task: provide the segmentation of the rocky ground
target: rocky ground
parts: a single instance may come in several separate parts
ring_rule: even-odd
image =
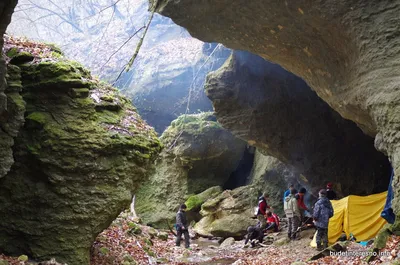
[[[123,213],[111,226],[99,235],[91,250],[91,265],[134,265],[157,264],[184,265],[221,265],[225,264],[246,265],[271,264],[294,264],[298,265],[307,264],[353,264],[357,265],[368,264],[363,256],[345,257],[326,257],[313,261],[306,261],[319,252],[309,246],[310,238],[314,233],[314,229],[303,231],[301,240],[286,242],[285,233],[270,234],[274,239],[273,243],[264,247],[244,248],[244,241],[227,241],[220,245],[217,240],[212,240],[204,238],[193,239],[190,249],[174,246],[175,236],[170,232],[158,230],[138,224],[137,219],[129,217]],[[381,251],[387,254],[377,258],[369,264],[399,264],[400,258],[400,237],[392,236],[388,242],[386,248]],[[0,265],[62,265],[53,261],[38,263],[29,260],[27,256],[11,257],[0,255]],[[348,253],[359,253],[368,251],[370,247],[364,247],[352,241],[347,248]]]

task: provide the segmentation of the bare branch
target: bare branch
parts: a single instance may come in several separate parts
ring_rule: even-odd
[[[140,28],[124,42],[115,52],[114,51],[105,63],[104,63],[100,69],[100,72],[104,66],[110,61],[112,57],[126,45],[133,37],[143,29],[144,29],[144,26]],[[116,82],[118,80],[117,78]],[[125,67],[124,68],[125,70]]]
[[[117,1],[113,3],[113,4],[102,9],[97,13],[96,13],[92,15],[90,15],[81,19],[76,20],[78,21],[85,20],[89,18],[93,17],[100,14],[106,10],[112,7],[115,7],[117,3],[121,1],[122,0],[117,0]]]
[[[34,3],[30,0],[28,0],[31,4],[39,9],[44,10],[45,10],[50,13],[55,15],[65,22],[69,24],[78,31],[82,33],[84,32],[77,26],[72,22],[65,18],[59,14],[52,10],[38,5]],[[61,10],[61,11],[65,12],[62,10]]]

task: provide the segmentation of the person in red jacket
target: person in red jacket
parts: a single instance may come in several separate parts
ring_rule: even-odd
[[[265,230],[272,230],[272,228],[274,232],[278,232],[279,230],[279,222],[280,224],[279,218],[276,214],[271,212],[272,211],[267,211],[266,215],[267,219],[267,226]]]
[[[306,192],[307,192],[305,188],[303,186],[296,195],[298,207],[300,211],[301,215],[300,220],[301,224],[304,220],[305,215],[305,211],[309,211],[309,210],[304,201],[304,197]]]
[[[261,229],[264,230],[266,226],[266,213],[267,209],[270,209],[270,207],[267,203],[268,195],[265,191],[262,196],[259,198],[258,205],[257,219],[259,220]]]

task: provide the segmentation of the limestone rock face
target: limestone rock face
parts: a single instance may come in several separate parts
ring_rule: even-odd
[[[257,199],[256,196],[260,195],[264,192],[267,192],[269,196],[268,203],[273,209],[273,211],[282,217],[284,216],[283,207],[283,194],[287,189],[289,184],[294,184],[296,189],[301,186],[305,187],[310,190],[308,183],[304,182],[297,171],[292,167],[286,165],[277,159],[271,156],[264,155],[260,152],[256,150],[253,166],[249,180],[249,184],[253,186],[257,191],[251,195],[253,199],[253,204],[256,204]]]
[[[219,42],[230,48],[250,51],[282,66],[289,71],[304,79],[317,94],[342,116],[355,122],[363,131],[371,136],[376,136],[376,147],[390,155],[395,172],[394,186],[398,188],[400,175],[400,94],[398,77],[400,72],[398,65],[400,54],[400,46],[398,40],[398,30],[400,6],[397,2],[387,1],[378,1],[368,2],[355,0],[347,1],[340,0],[318,1],[270,1],[258,0],[246,2],[235,0],[223,0],[217,2],[188,0],[189,1],[161,0],[156,11],[171,18],[178,24],[188,29],[193,36],[202,40]],[[395,189],[394,208],[400,210],[399,189]]]
[[[13,88],[7,89],[7,84],[5,80],[6,76],[6,68],[4,59],[0,57],[0,158],[0,178],[4,176],[9,170],[14,161],[11,148],[14,143],[14,138],[16,135],[20,126],[22,125],[21,120],[21,113],[24,107],[23,105],[17,105],[21,102],[18,96],[14,93]],[[10,22],[12,13],[17,3],[17,0],[5,0],[0,2],[0,51],[3,47],[3,39],[2,37],[5,32],[7,27]]]
[[[239,238],[245,235],[248,226],[256,224],[257,220],[252,218],[254,214],[253,209],[257,204],[257,190],[255,186],[250,185],[240,187],[233,190],[226,190],[217,196],[208,200],[202,204],[200,213],[203,217],[194,227],[194,231],[200,235],[205,236],[214,236],[227,238],[230,237],[234,237]]]
[[[60,56],[49,58],[35,58],[34,61],[8,66],[8,84],[16,84],[19,78],[22,83],[22,92],[13,91],[8,94],[16,97],[15,102],[26,102],[25,123],[18,133],[13,150],[15,161],[9,173],[0,180],[0,249],[2,253],[17,254],[26,254],[36,259],[45,260],[53,257],[60,261],[73,265],[89,264],[89,253],[90,247],[98,233],[109,226],[113,219],[130,204],[134,191],[145,178],[149,167],[160,150],[160,144],[153,129],[143,122],[129,101],[108,85],[92,79],[89,72],[77,63],[68,61]]]
[[[259,57],[245,52],[236,52],[222,68],[208,76],[206,87],[206,93],[212,99],[219,122],[234,134],[285,163],[292,166],[305,177],[309,186],[314,189],[314,194],[329,181],[340,183],[342,194],[365,194],[387,190],[389,169],[388,162],[385,156],[374,148],[373,139],[365,134],[352,122],[344,119],[319,98],[302,80],[286,71],[277,65],[270,63]]]
[[[197,194],[213,186],[222,186],[228,180],[231,173],[235,171],[245,150],[246,143],[235,137],[219,125],[212,113],[202,113],[198,114],[184,115],[173,121],[161,137],[164,149],[156,163],[156,168],[147,182],[142,185],[136,195],[136,210],[145,223],[161,226],[166,226],[165,220],[174,220],[178,206],[186,201],[190,195]]]

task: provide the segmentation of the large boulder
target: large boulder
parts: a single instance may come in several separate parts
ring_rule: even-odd
[[[35,259],[46,260],[54,257],[58,260],[73,265],[89,264],[89,252],[91,244],[99,233],[110,225],[113,219],[130,204],[133,194],[139,183],[146,178],[147,170],[160,150],[160,143],[153,129],[143,122],[130,102],[107,84],[94,80],[88,71],[76,62],[70,62],[43,44],[17,46],[14,56],[18,56],[18,50],[32,47],[41,49],[41,55],[36,55],[32,62],[13,61],[19,65],[8,65],[9,85],[19,79],[22,83],[22,91],[12,93],[21,96],[20,100],[26,103],[25,125],[20,129],[13,148],[14,162],[10,171],[0,181],[0,251],[9,254],[27,254]]]
[[[362,132],[353,122],[344,119],[323,101],[299,78],[283,69],[279,66],[268,62],[258,56],[245,52],[235,52],[222,68],[208,76],[206,87],[207,95],[212,99],[218,120],[227,129],[237,136],[246,140],[251,144],[277,158],[284,163],[292,166],[305,177],[314,194],[329,181],[337,182],[341,187],[340,192],[345,195],[352,194],[363,195],[386,190],[388,185],[390,173],[389,163],[386,157],[374,148],[374,140]]]
[[[367,134],[375,138],[375,144],[378,149],[390,156],[395,171],[394,186],[398,187],[400,180],[400,90],[398,61],[400,57],[399,33],[398,28],[400,7],[396,1],[377,1],[369,2],[354,0],[348,1],[340,0],[318,1],[271,1],[257,0],[244,3],[239,0],[223,0],[218,2],[189,0],[185,1],[163,0],[158,2],[157,12],[170,17],[178,24],[188,29],[193,36],[202,40],[219,42],[230,48],[250,51],[280,65],[305,80],[318,95],[342,116],[353,121]],[[393,205],[396,211],[400,211],[400,189],[395,188],[395,197]],[[347,176],[352,181],[358,181],[359,175]]]
[[[255,224],[257,220],[252,218],[254,215],[253,210],[256,205],[257,207],[257,187],[250,185],[237,188],[233,190],[226,190],[217,196],[212,198],[211,198],[202,204],[200,213],[204,217],[194,225],[194,231],[199,235],[211,237],[213,236],[226,238],[231,237],[240,238],[246,234],[247,227]]]
[[[235,137],[219,125],[212,113],[202,113],[198,114],[184,115],[173,121],[160,138],[165,148],[156,162],[156,168],[147,182],[142,184],[136,195],[136,210],[146,223],[158,226],[167,226],[165,220],[173,221],[178,206],[186,200],[190,195],[197,194],[213,186],[222,186],[229,178],[232,172],[236,170],[246,146],[245,142]]]

